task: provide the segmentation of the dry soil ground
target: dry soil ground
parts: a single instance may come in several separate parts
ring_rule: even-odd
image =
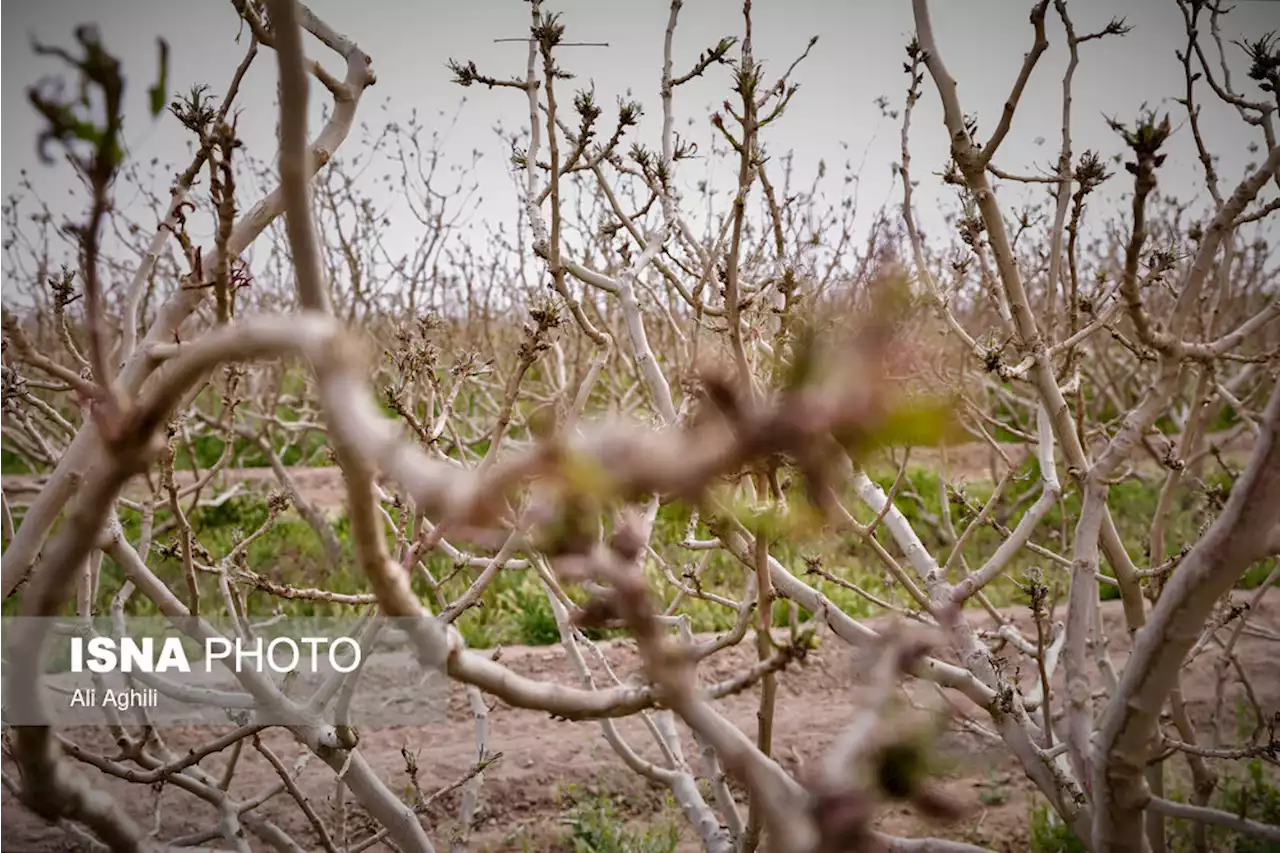
[[[576,791],[611,795],[628,821],[651,822],[662,814],[664,793],[628,771],[605,743],[596,724],[559,721],[496,703],[491,713],[490,750],[503,755],[486,773],[482,810],[472,850],[557,850],[572,786]],[[932,828],[903,809],[885,811],[881,824],[888,832],[937,834],[1008,851],[1025,850],[1033,790],[1014,762],[973,735],[957,733],[946,736],[941,747],[949,767],[939,784],[969,807],[969,815],[957,825]],[[857,672],[868,664],[843,644],[828,636],[817,651],[781,676],[775,738],[779,759],[791,769],[818,758],[847,720],[858,690]],[[408,780],[401,748],[418,753],[421,788],[430,792],[455,780],[474,761],[474,722],[461,687],[449,687],[447,714],[441,720],[430,691],[424,689],[424,724],[362,731],[361,752],[399,792],[407,789]],[[6,851],[80,850],[65,833],[25,811],[5,792],[2,839]],[[1253,675],[1257,699],[1270,714],[1280,708],[1280,669],[1274,643],[1246,636],[1239,650],[1242,662]],[[217,818],[211,808],[168,786],[159,794],[161,830],[166,837],[210,827]],[[573,684],[576,680],[559,648],[502,648],[502,662],[523,675]],[[1184,684],[1193,720],[1207,731],[1211,714],[1214,677],[1209,655],[1198,660]],[[149,826],[156,815],[156,793],[89,770],[90,777],[120,799],[137,820]],[[259,810],[293,833],[305,849],[319,848],[314,835],[292,802],[282,795]],[[332,772],[314,761],[302,775],[300,785],[326,819],[334,808]],[[386,656],[364,676],[370,689],[412,678],[413,665],[405,654]],[[755,653],[745,642],[703,666],[704,680],[729,677]],[[747,732],[754,732],[757,694],[754,690],[721,701],[722,711]],[[244,798],[273,782],[272,772],[258,760],[237,774],[230,792]],[[1111,602],[1104,605],[1105,622],[1117,664],[1121,665],[1129,645],[1119,609]],[[623,678],[636,667],[636,659],[627,641],[602,643],[609,660]],[[1273,631],[1280,630],[1280,591],[1272,591],[1251,619]],[[210,729],[165,729],[164,735],[176,753],[209,738]],[[113,749],[104,729],[84,729],[66,732],[83,745],[105,754]],[[457,795],[445,797],[426,820],[441,829],[456,816]],[[619,728],[644,753],[657,757],[639,723],[623,720]],[[290,765],[298,751],[285,732],[273,729],[266,738]],[[226,754],[206,758],[202,765],[220,772]],[[357,816],[352,819],[352,838],[364,836],[366,824]],[[683,829],[682,849],[693,849],[691,832]],[[1230,708],[1240,687],[1233,685]]]

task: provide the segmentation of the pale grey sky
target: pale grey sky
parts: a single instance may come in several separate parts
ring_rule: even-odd
[[[134,157],[183,162],[187,136],[168,115],[154,122],[146,114],[145,91],[155,77],[155,37],[164,36],[171,43],[171,93],[203,81],[221,93],[242,53],[233,42],[239,23],[229,3],[203,0],[5,0],[3,7],[3,68],[2,181],[5,194],[13,191],[23,168],[61,213],[77,213],[84,200],[71,194],[66,166],[40,166],[35,154],[36,118],[24,90],[43,75],[63,71],[56,62],[32,55],[30,38],[69,45],[76,24],[97,22],[108,47],[123,58],[130,83],[127,140]],[[526,105],[514,90],[461,89],[450,82],[446,59],[472,59],[494,76],[521,76],[524,63],[523,44],[494,44],[493,38],[526,36],[529,7],[518,1],[420,2],[401,0],[312,0],[313,11],[358,42],[373,58],[379,81],[360,112],[371,127],[416,110],[429,121],[445,122],[468,97],[445,147],[450,161],[464,163],[472,149],[481,149],[479,217],[513,223],[517,203],[507,171],[507,152],[492,132],[493,125],[522,126]],[[793,150],[801,182],[807,183],[822,158],[837,172],[843,159],[867,157],[860,202],[867,212],[890,200],[890,163],[898,159],[898,127],[881,116],[873,101],[882,94],[899,110],[904,96],[903,48],[912,30],[910,4],[901,0],[755,0],[755,51],[774,73],[780,73],[816,34],[822,38],[795,77],[803,85],[784,119],[765,134],[774,157]],[[1126,17],[1135,30],[1128,37],[1084,45],[1075,83],[1075,152],[1092,147],[1108,155],[1120,151],[1120,140],[1105,126],[1104,113],[1131,119],[1143,103],[1168,106],[1181,123],[1180,109],[1168,100],[1181,94],[1181,69],[1173,51],[1185,44],[1182,18],[1174,0],[1072,0],[1070,7],[1078,32],[1098,30],[1114,15]],[[610,48],[565,49],[560,62],[578,76],[571,88],[594,82],[599,102],[607,107],[630,88],[649,118],[639,129],[642,140],[656,145],[661,51],[669,4],[659,0],[550,0],[546,8],[562,12],[572,41],[608,41]],[[1027,3],[1006,0],[934,0],[935,29],[967,112],[977,112],[983,133],[990,132],[1031,39]],[[1028,89],[1011,135],[997,161],[1006,170],[1026,172],[1057,158],[1061,77],[1067,61],[1059,24],[1050,13],[1051,45]],[[928,174],[943,167],[947,143],[936,95],[928,82],[912,135],[920,212],[927,225],[953,196]],[[686,0],[676,40],[677,74],[720,37],[741,34],[741,0]],[[240,134],[258,156],[269,156],[273,143],[276,62],[264,51],[242,88]],[[1205,93],[1205,130],[1225,180],[1234,180],[1252,157],[1246,147],[1259,136]],[[710,137],[709,111],[729,94],[729,70],[722,67],[677,92],[677,126],[705,148]],[[1184,127],[1176,135],[1160,179],[1167,190],[1186,196],[1203,183]],[[1226,20],[1230,36],[1280,29],[1280,1],[1243,0]],[[312,42],[312,55],[339,71],[333,56]],[[702,177],[701,166],[688,164],[680,175],[689,184]],[[1237,54],[1235,83],[1254,92]],[[314,102],[324,91],[313,85]]]

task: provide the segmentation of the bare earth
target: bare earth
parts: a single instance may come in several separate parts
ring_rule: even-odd
[[[503,756],[486,774],[482,808],[472,850],[562,850],[560,819],[571,801],[570,790],[611,795],[628,821],[651,822],[662,814],[665,793],[628,771],[603,740],[596,724],[560,721],[497,703],[492,709],[489,749]],[[969,817],[948,827],[930,827],[902,809],[884,813],[881,827],[894,833],[940,835],[1007,851],[1025,850],[1033,790],[1015,763],[971,734],[946,735],[942,748],[949,767],[939,784],[970,808]],[[818,757],[848,720],[857,697],[855,674],[868,663],[829,635],[815,653],[780,677],[775,739],[777,757],[791,770]],[[421,787],[428,793],[457,779],[474,760],[474,722],[461,687],[449,687],[447,720],[436,723],[361,732],[360,751],[399,793],[409,784],[400,748],[419,753]],[[4,798],[3,843],[9,851],[80,850],[66,834],[22,809],[6,791]],[[1270,714],[1280,708],[1280,667],[1273,644],[1246,636],[1238,650],[1263,708]],[[208,828],[217,820],[212,808],[168,787],[160,794],[162,833],[167,837]],[[501,661],[520,674],[571,684],[577,683],[560,648],[502,648]],[[1206,727],[1213,710],[1212,655],[1197,660],[1184,684],[1193,720]],[[114,795],[141,824],[151,826],[156,813],[154,792],[85,770]],[[292,802],[282,795],[258,809],[292,834],[306,849],[319,848],[314,834]],[[301,775],[300,786],[327,820],[333,816],[333,774],[314,760]],[[366,690],[416,677],[409,657],[398,654],[365,673]],[[274,775],[257,759],[237,773],[230,793],[245,799],[273,783]],[[701,669],[705,681],[727,678],[755,653],[748,641],[714,659]],[[754,734],[757,690],[723,700],[719,707],[746,732]],[[1122,665],[1129,643],[1115,601],[1102,605],[1115,663]],[[425,821],[444,840],[457,815],[457,794],[446,796]],[[601,644],[620,678],[635,670],[636,659],[627,641]],[[211,730],[166,729],[163,733],[176,754],[212,736]],[[1273,631],[1280,630],[1280,591],[1272,590],[1252,619]],[[657,759],[650,739],[636,720],[623,720],[619,728],[642,754]],[[93,750],[108,754],[114,749],[103,729],[85,729],[67,733]],[[290,767],[299,750],[284,731],[272,730],[265,739]],[[352,814],[352,841],[368,834],[362,816]],[[201,765],[216,773],[224,766],[226,754],[208,757]],[[424,690],[423,718],[438,719],[431,696]],[[696,850],[691,830],[682,829],[682,849]],[[1233,685],[1226,708],[1233,709],[1241,689]],[[931,692],[915,684],[911,692],[925,700]],[[1025,612],[1013,616],[1025,624]]]

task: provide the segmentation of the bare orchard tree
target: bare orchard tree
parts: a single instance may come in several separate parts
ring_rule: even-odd
[[[1079,62],[1128,32],[1122,20],[1082,32],[1061,0],[1031,7],[1032,44],[988,138],[964,111],[924,0],[914,0],[904,108],[885,112],[901,122],[900,203],[858,234],[847,174],[835,202],[798,182],[792,161],[765,153],[815,39],[775,77],[755,55],[750,0],[739,32],[694,55],[676,39],[683,0],[672,0],[663,44],[655,141],[640,141],[642,105],[625,97],[608,117],[591,90],[568,91],[566,23],[532,0],[523,68],[511,77],[450,59],[453,82],[521,100],[529,124],[508,139],[521,206],[517,227],[490,225],[487,254],[457,238],[474,183],[441,161],[431,128],[408,118],[365,140],[421,234],[404,252],[382,242],[386,211],[361,182],[357,157],[339,157],[375,77],[370,56],[296,0],[232,0],[249,48],[221,98],[193,89],[169,108],[198,143],[148,231],[111,203],[119,185],[149,181],[122,153],[119,66],[90,30],[78,33],[82,57],[61,50],[106,118],[35,89],[49,144],[63,145],[91,191],[86,222],[60,233],[30,181],[4,210],[8,274],[34,308],[4,307],[4,451],[41,477],[32,498],[5,480],[3,593],[22,617],[159,614],[194,640],[250,636],[297,603],[360,615],[367,640],[395,619],[422,669],[458,684],[475,719],[475,762],[428,794],[407,751],[405,796],[368,761],[345,715],[355,681],[338,677],[304,698],[259,672],[232,670],[234,690],[196,690],[153,675],[144,682],[172,699],[226,708],[236,724],[185,750],[149,714],[103,710],[115,752],[47,724],[7,727],[4,784],[30,811],[110,850],[193,849],[466,850],[478,824],[492,752],[488,701],[593,724],[626,767],[667,791],[707,851],[974,851],[970,843],[882,834],[876,822],[891,802],[943,823],[968,811],[929,778],[937,731],[946,724],[1007,750],[1065,825],[1093,853],[1168,850],[1167,821],[1191,821],[1195,849],[1210,850],[1209,826],[1280,843],[1279,829],[1214,804],[1221,765],[1247,758],[1276,764],[1275,708],[1253,707],[1250,738],[1225,734],[1228,699],[1257,694],[1237,649],[1271,634],[1248,621],[1280,575],[1279,297],[1266,230],[1280,183],[1280,44],[1271,36],[1242,41],[1249,83],[1236,88],[1221,5],[1183,0],[1181,119],[1150,112],[1113,124],[1125,169],[1110,175],[1103,154],[1073,151],[1072,79]],[[872,661],[848,695],[847,723],[819,760],[790,767],[775,747],[779,683],[829,635]],[[525,677],[464,640],[465,623],[513,572],[544,594],[577,685]],[[1051,16],[1066,34],[1060,147],[1052,172],[1027,176],[997,159],[1047,47]],[[928,240],[917,220],[910,135],[919,102],[938,96],[952,155],[942,174],[961,202],[951,240]],[[280,85],[278,173],[245,150],[230,116],[241,80],[264,47],[276,56]],[[40,663],[49,621],[19,620],[5,649],[6,715],[48,720]],[[694,78],[729,80],[704,158],[732,174],[728,191],[689,181],[698,147],[677,132],[675,100]],[[1258,157],[1234,187],[1218,173],[1199,112],[1207,97],[1226,103],[1257,138]],[[174,835],[158,811],[150,829],[115,795],[130,785],[168,787],[209,808],[206,829]],[[253,547],[294,514],[319,544],[306,583],[252,563]],[[1156,190],[1176,122],[1193,138],[1208,198],[1184,204]],[[1118,486],[1151,462],[1160,476],[1157,505],[1140,532],[1119,517]],[[234,499],[258,501],[264,521],[226,546],[192,520]],[[946,466],[960,438],[987,448],[995,491],[976,501]],[[1188,713],[1182,674],[1201,657],[1216,659],[1211,741]],[[341,526],[309,496],[304,479],[330,463],[341,467],[346,519]],[[1119,596],[1133,649],[1121,666],[1112,658],[1098,600],[1103,584]],[[629,679],[610,667],[595,630],[623,631],[642,663]],[[912,446],[935,445],[942,469],[933,495],[907,476]],[[318,809],[301,777],[315,758],[336,787],[336,815]],[[754,733],[733,724],[717,701],[747,691],[760,697]],[[751,663],[719,681],[703,667],[752,635]],[[822,542],[875,563],[874,582],[816,555]],[[232,795],[232,779],[253,761],[271,770],[270,786]],[[323,128],[308,140],[307,114],[315,83],[331,98]],[[1000,187],[1045,191],[1044,200],[1010,214]],[[276,488],[257,499],[233,470],[265,469]],[[1126,209],[1099,214],[1101,185],[1125,183]],[[716,610],[730,627],[712,636],[695,632],[695,608]],[[1165,790],[1184,764],[1194,784],[1186,803]],[[996,604],[1029,604],[1034,636]],[[1248,569],[1272,564],[1254,593],[1235,589]],[[266,741],[272,728],[293,738],[297,761]],[[342,75],[306,55],[309,44],[339,57]],[[206,252],[187,227],[197,217],[213,227]],[[679,532],[658,522],[665,508],[682,507]],[[457,820],[438,819],[441,800],[457,795]]]

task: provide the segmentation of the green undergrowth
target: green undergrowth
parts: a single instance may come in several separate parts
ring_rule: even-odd
[[[1221,783],[1219,808],[1234,814],[1266,825],[1280,826],[1280,773],[1257,758],[1248,761],[1242,768],[1238,767]],[[1241,836],[1216,826],[1209,832],[1224,849],[1236,853],[1280,853],[1280,844],[1263,839]],[[1190,850],[1189,844],[1183,848]]]
[[[593,795],[572,790],[567,793],[572,804],[565,814],[562,821],[567,831],[567,849],[573,853],[674,853],[679,841],[679,823],[669,814],[654,821],[651,816],[641,824],[632,827],[625,820],[625,810],[609,796],[600,794]],[[673,810],[674,804],[669,802],[666,810]]]
[[[1280,771],[1274,764],[1275,750],[1268,754],[1273,761],[1269,763],[1259,756],[1244,760],[1214,762],[1214,769],[1221,774],[1209,806],[1265,825],[1280,826]],[[1280,844],[1269,840],[1246,836],[1222,827],[1210,826],[1206,834],[1211,850],[1222,853],[1280,853]],[[1260,736],[1263,743],[1267,742],[1276,719],[1259,719],[1259,711],[1242,697],[1237,700],[1235,712],[1236,729],[1235,742],[1242,744],[1253,742]],[[1173,820],[1169,822],[1168,836],[1172,853],[1192,853],[1196,849],[1193,827],[1189,822]],[[1183,774],[1174,784],[1174,800],[1191,801],[1190,782]],[[1264,708],[1260,711],[1264,715],[1275,712]]]
[[[1240,760],[1212,761],[1212,768],[1218,776],[1217,784],[1208,803],[1210,807],[1265,825],[1280,826],[1280,770],[1259,756]],[[1041,797],[1037,797],[1030,816],[1029,853],[1086,853],[1087,849],[1057,817]],[[1280,843],[1248,836],[1220,826],[1205,826],[1205,839],[1209,853],[1280,853]],[[1258,709],[1240,696],[1235,707],[1235,744],[1267,743],[1274,720],[1268,717],[1269,709]],[[1164,767],[1165,786],[1169,797],[1176,802],[1192,803],[1192,779],[1185,762],[1175,755]],[[1194,825],[1188,821],[1171,819],[1165,822],[1166,845],[1169,853],[1191,853],[1202,848],[1197,845]],[[1273,749],[1268,755],[1274,760],[1275,754]]]
[[[909,608],[915,603],[891,580],[866,541],[827,529],[785,530],[786,520],[771,546],[771,554],[798,577],[821,591],[836,605],[858,619],[884,611],[859,593],[821,575],[827,573],[895,606]],[[320,540],[297,514],[289,509],[247,547],[243,564],[272,583],[350,594],[368,593],[369,587],[354,562],[346,518],[332,520],[344,554],[336,567],[325,568]],[[532,570],[503,570],[477,605],[460,616],[457,625],[469,644],[479,648],[513,644],[543,645],[558,642],[558,631],[541,581]],[[689,521],[689,508],[673,503],[660,508],[652,541],[669,572],[688,586],[737,599],[750,569],[723,551],[692,551],[679,547]],[[245,495],[191,511],[188,516],[205,564],[219,561],[268,519],[266,502],[259,496]],[[941,505],[937,472],[913,466],[904,479],[896,504],[941,564],[952,550],[940,528]],[[1149,563],[1142,547],[1159,498],[1159,478],[1130,478],[1112,487],[1110,506],[1120,531],[1140,567]],[[1165,551],[1175,554],[1194,539],[1220,506],[1228,482],[1211,477],[1205,488],[1185,488],[1170,514]],[[987,595],[996,606],[1027,604],[1027,596],[1019,584],[1031,566],[1040,566],[1052,593],[1065,594],[1069,574],[1062,565],[1023,548],[1003,577],[986,588]],[[350,605],[281,598],[245,586],[250,615],[262,617],[277,613],[293,617],[352,616]],[[165,512],[156,512],[156,537],[147,562],[170,587],[185,596],[180,549]],[[1034,541],[1057,553],[1070,553],[1070,534],[1081,503],[1077,490],[1071,487],[1040,523]],[[1010,529],[1037,498],[1038,473],[1032,460],[1009,486],[990,519]],[[947,490],[953,529],[961,532],[977,515],[995,487],[988,481],[975,481]],[[687,595],[677,609],[688,616],[695,631],[725,631],[738,619],[733,608]],[[445,599],[456,599],[480,573],[480,568],[458,567],[437,551],[424,563],[434,578],[442,580]],[[985,523],[965,539],[962,563],[977,570],[1004,538],[999,529]],[[124,575],[108,557],[102,565],[100,607],[119,589]],[[665,607],[676,593],[657,561],[650,559],[646,570]],[[777,600],[772,614],[778,628],[810,614]],[[436,608],[426,577],[420,570],[413,575],[412,586],[427,607]],[[1257,587],[1274,563],[1269,561],[1253,566],[1241,586]],[[126,534],[132,543],[141,537],[137,513],[121,510]],[[844,502],[862,522],[870,522],[875,516],[850,493]],[[215,577],[205,574],[199,576],[205,602],[219,600]],[[133,615],[154,615],[154,604],[135,595],[128,606]],[[871,476],[887,491],[892,485],[896,471],[871,469]],[[877,536],[892,554],[901,555],[882,526]],[[715,534],[701,522],[694,535],[707,540]],[[1117,597],[1113,586],[1101,585],[1102,599]],[[952,561],[951,579],[959,579],[962,560]],[[586,600],[581,590],[570,586],[569,593],[579,602]],[[597,629],[592,635],[601,639],[617,632]],[[3,604],[8,615],[18,603],[12,598]],[[468,543],[455,540],[454,545],[466,551]]]
[[[1088,853],[1088,849],[1075,835],[1072,831],[1048,805],[1042,801],[1038,801],[1033,807],[1029,826],[1028,853]]]
[[[1280,825],[1280,772],[1264,763],[1261,759],[1255,758],[1244,762],[1219,762],[1216,767],[1222,775],[1210,805],[1231,814],[1271,826]],[[1037,798],[1030,815],[1028,846],[1029,853],[1087,853],[1087,848],[1041,798]],[[1280,845],[1273,841],[1246,836],[1225,827],[1208,827],[1206,838],[1211,853],[1280,853]],[[1166,823],[1166,837],[1170,853],[1192,853],[1196,848],[1192,825],[1185,821],[1169,819]],[[1185,802],[1190,800],[1186,785],[1175,785],[1172,793],[1175,800]],[[1240,719],[1251,716],[1246,711]]]
[[[672,796],[651,786],[639,791],[633,785],[617,786],[605,774],[588,784],[554,784],[552,791],[555,819],[553,823],[538,821],[517,826],[498,842],[480,843],[481,851],[554,851],[558,853],[674,853],[681,841],[681,829],[687,827]]]

